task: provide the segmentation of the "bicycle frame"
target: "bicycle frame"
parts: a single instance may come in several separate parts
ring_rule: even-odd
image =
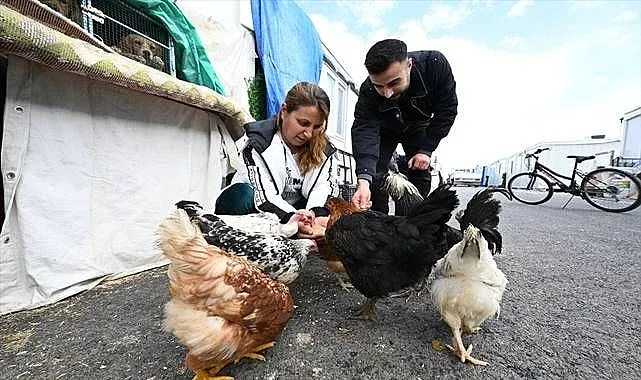
[[[570,176],[564,175],[540,163],[538,154],[550,148],[538,149],[534,152],[525,155],[525,159],[535,158],[534,168],[528,171],[517,173],[507,183],[508,190],[516,200],[529,205],[536,205],[544,203],[552,198],[553,193],[566,193],[571,194],[563,208],[576,196],[582,198],[595,208],[610,212],[622,212],[629,211],[641,206],[641,199],[639,195],[641,184],[633,175],[617,168],[598,167],[592,170],[585,172],[578,170],[578,164],[585,161],[595,159],[595,155],[587,156],[570,155],[566,158],[573,158],[575,162]]]
[[[575,161],[575,163],[571,177],[561,174],[538,162],[538,157],[536,157],[533,173],[542,173],[559,188],[553,187],[553,192],[560,192],[569,193],[575,195],[581,195],[580,187],[577,181],[577,177],[582,178],[586,175],[577,170],[578,162]],[[571,181],[570,182],[569,186],[562,182],[559,178]]]

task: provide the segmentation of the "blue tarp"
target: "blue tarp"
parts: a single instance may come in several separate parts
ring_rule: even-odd
[[[267,92],[267,118],[276,114],[285,98],[287,91],[295,84],[301,81],[305,81],[318,84],[322,67],[323,53],[321,42],[317,32],[312,22],[303,10],[294,1],[262,0],[251,0],[253,23],[258,53],[264,70]]]

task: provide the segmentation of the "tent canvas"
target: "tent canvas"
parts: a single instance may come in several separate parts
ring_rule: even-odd
[[[233,142],[222,119],[215,113],[169,100],[52,69],[25,59],[9,56],[2,148],[2,168],[6,216],[0,237],[0,314],[48,304],[84,290],[111,276],[118,276],[165,264],[165,260],[155,246],[155,230],[159,222],[173,210],[175,201],[187,198],[203,201],[214,199],[221,186],[222,177],[226,174],[227,155],[224,148],[233,149]]]

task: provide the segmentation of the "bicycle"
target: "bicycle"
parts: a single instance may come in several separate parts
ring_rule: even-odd
[[[534,169],[530,172],[524,172],[516,174],[508,181],[507,188],[509,192],[517,201],[531,205],[536,205],[544,203],[551,199],[554,192],[568,193],[574,196],[579,196],[587,201],[592,206],[598,209],[609,212],[623,212],[633,210],[641,205],[641,180],[631,174],[615,168],[599,168],[585,173],[577,169],[579,163],[594,159],[596,156],[566,156],[570,159],[576,159],[571,177],[560,174],[540,163],[538,154],[550,148],[538,149],[532,153],[526,155],[525,158],[535,158]],[[561,179],[569,180],[570,184],[566,185]],[[573,197],[571,197],[563,207],[564,209]],[[578,179],[582,179],[579,186]]]

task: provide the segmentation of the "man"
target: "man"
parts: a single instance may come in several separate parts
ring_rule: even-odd
[[[443,54],[437,51],[424,51],[408,52],[405,42],[395,39],[387,39],[378,42],[371,47],[366,56],[365,65],[369,75],[360,88],[352,131],[353,153],[356,161],[357,189],[352,200],[358,206],[388,213],[388,197],[375,186],[370,187],[373,176],[386,172],[391,157],[400,142],[408,158],[408,178],[425,198],[429,194],[431,182],[431,156],[441,140],[448,134],[457,114],[456,84],[449,64]]]

